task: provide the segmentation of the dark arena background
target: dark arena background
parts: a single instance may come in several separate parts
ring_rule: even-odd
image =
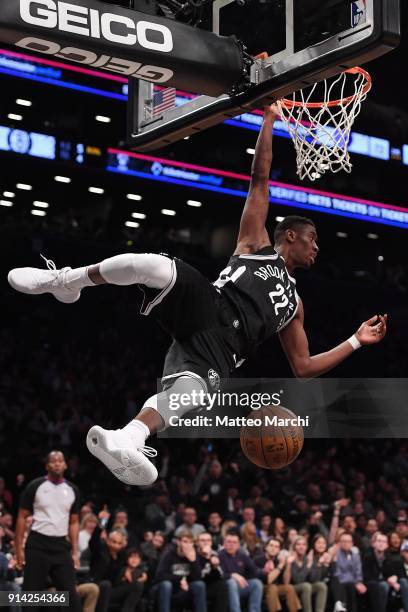
[[[306,437],[301,455],[284,470],[262,470],[243,456],[238,439],[193,437],[184,439],[152,438],[149,442],[157,451],[158,480],[149,487],[133,487],[122,484],[88,451],[84,440],[91,425],[118,430],[131,420],[157,388],[170,339],[151,318],[138,316],[142,295],[135,286],[85,289],[78,304],[63,305],[49,295],[36,297],[18,294],[6,283],[9,270],[23,266],[46,267],[40,255],[53,260],[58,268],[88,266],[120,253],[167,253],[191,264],[214,281],[233,253],[264,106],[255,102],[216,125],[161,148],[140,150],[128,140],[128,78],[115,72],[99,72],[78,63],[16,47],[10,39],[0,44],[0,224],[1,244],[0,411],[0,590],[22,595],[24,570],[17,558],[16,532],[23,491],[33,480],[45,476],[45,461],[50,451],[63,451],[67,466],[64,477],[76,487],[75,514],[79,514],[79,550],[74,570],[84,611],[208,610],[283,610],[312,612],[408,610],[408,439],[367,434],[348,436]],[[398,48],[365,64],[374,84],[352,129],[350,144],[352,172],[326,173],[315,181],[298,180],[294,149],[284,124],[278,120],[274,132],[268,230],[287,215],[305,215],[316,223],[320,253],[313,269],[296,271],[297,290],[304,303],[305,323],[311,354],[321,353],[349,338],[365,319],[388,312],[388,333],[380,344],[359,350],[326,376],[341,379],[405,379],[408,365],[408,188],[408,95],[404,80],[408,50],[406,4],[401,13],[402,38]],[[258,349],[234,376],[251,379],[294,377],[276,336]],[[178,2],[146,2],[139,11],[193,27],[208,20],[208,2],[181,6]],[[238,571],[223,545],[228,536],[252,562],[241,572],[245,583],[233,588],[229,582]],[[200,532],[211,534],[214,555],[221,558],[223,573],[218,572],[218,563],[194,552]],[[50,569],[45,585],[28,589],[68,591]],[[248,10],[285,3],[242,1]],[[26,537],[38,505],[24,516]],[[178,104],[192,97],[176,83]],[[164,582],[172,583],[173,595],[166,598]],[[268,553],[272,535],[279,549]],[[201,596],[196,583],[205,585],[207,596]],[[69,609],[79,609],[72,598]]]

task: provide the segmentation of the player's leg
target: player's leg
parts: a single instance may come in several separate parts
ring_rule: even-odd
[[[64,303],[72,303],[77,301],[83,288],[102,284],[129,285],[138,284],[165,292],[171,289],[176,279],[176,268],[173,260],[163,255],[147,253],[139,254],[128,253],[115,256],[107,259],[98,264],[74,269],[66,268],[58,270],[53,262],[44,258],[47,264],[48,269],[28,268],[18,268],[10,271],[7,279],[13,288],[21,292],[29,294],[36,294],[51,293],[60,301]]]
[[[218,314],[218,303],[219,295],[213,286],[195,269],[181,261],[170,260],[175,266],[175,282],[168,287],[173,288],[164,295],[165,289],[152,296],[145,295],[145,300],[142,312],[146,314],[153,312],[156,318],[174,337],[173,344],[167,354],[162,382],[167,390],[155,395],[146,402],[141,411],[125,428],[114,431],[106,430],[96,425],[89,432],[87,438],[88,449],[108,467],[116,477],[127,484],[148,485],[157,479],[157,470],[148,458],[156,455],[156,451],[144,445],[147,437],[168,427],[170,416],[175,414],[181,416],[199,405],[194,401],[207,390],[206,379],[210,371],[217,373],[219,380],[228,376],[234,361],[224,342]],[[171,397],[191,396],[191,402],[179,407],[176,414],[171,408]],[[106,271],[102,265],[100,271],[92,270],[91,274],[101,274],[102,278],[106,278]],[[184,303],[188,304],[188,317],[181,305]]]
[[[182,416],[187,412],[202,405],[206,388],[205,383],[199,376],[178,376],[168,389],[157,394],[146,401],[140,413],[124,428],[116,430],[106,430],[97,425],[91,428],[87,436],[87,445],[90,452],[104,463],[107,468],[120,480],[126,484],[143,486],[151,484],[157,479],[158,473],[156,468],[149,458],[157,455],[155,449],[145,445],[146,439],[151,435],[168,427],[171,415]],[[177,399],[183,395],[183,404],[178,404]],[[190,405],[186,400],[188,394],[191,398]],[[177,405],[177,411],[173,410]]]

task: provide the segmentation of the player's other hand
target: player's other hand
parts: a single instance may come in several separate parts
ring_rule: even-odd
[[[387,329],[387,314],[382,315],[376,315],[364,322],[362,324],[356,333],[357,338],[362,345],[369,345],[377,343],[381,341],[385,337]]]

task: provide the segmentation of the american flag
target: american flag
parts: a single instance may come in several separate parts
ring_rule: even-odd
[[[154,117],[161,114],[165,111],[175,107],[176,101],[176,88],[164,88],[154,93],[153,98],[153,115]]]

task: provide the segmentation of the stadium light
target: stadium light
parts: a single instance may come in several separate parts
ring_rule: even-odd
[[[4,197],[9,198],[13,198],[15,197],[15,193],[13,192],[8,191],[4,191],[3,193]]]
[[[202,206],[202,202],[193,200],[187,200],[187,205],[198,208]]]
[[[378,256],[378,261],[381,262],[385,261],[384,260],[384,257],[381,255]]]
[[[32,215],[36,216],[45,217],[47,213],[44,210],[32,209],[31,212]]]
[[[162,209],[161,212],[163,215],[170,216],[174,216],[176,215],[176,211],[169,209]]]
[[[146,219],[146,214],[137,212],[133,212],[131,216],[136,219],[142,219],[140,220]]]
[[[19,114],[11,113],[9,113],[7,117],[8,117],[8,119],[17,121],[21,121],[23,120],[23,116]]]
[[[255,149],[253,148],[248,148],[246,149],[246,153],[248,153],[250,155],[254,155],[255,153]]]
[[[368,233],[367,236],[368,239],[372,239],[374,240],[379,238],[378,234],[372,233]]]
[[[13,206],[13,202],[5,200],[0,200],[0,205],[6,207],[11,207]]]
[[[100,195],[104,194],[105,190],[103,188],[95,187],[89,187],[88,191],[91,193],[95,194],[99,194]]]
[[[136,201],[140,201],[142,200],[142,196],[141,195],[129,193],[129,194],[126,195],[126,198],[130,200]]]
[[[54,179],[56,182],[65,183],[67,183],[65,184],[71,183],[71,178],[63,176],[58,176],[58,175],[54,177]]]
[[[136,222],[132,221],[126,221],[125,224],[126,227],[135,228],[139,228],[140,226],[140,224]]]
[[[348,234],[344,232],[336,232],[336,236],[339,238],[347,238],[348,236]]]
[[[96,115],[95,118],[96,121],[103,123],[109,123],[111,122],[111,118],[106,116],[100,115]]]
[[[30,107],[32,106],[32,102],[29,100],[19,98],[17,99],[16,100],[16,104],[22,106],[26,107]]]
[[[281,216],[277,216],[276,215],[275,220],[279,223],[283,221],[285,217]]]
[[[32,186],[32,185],[21,183],[17,183],[16,185],[17,189],[28,191],[31,191],[33,187]]]
[[[49,208],[49,203],[41,201],[34,201],[33,204],[35,207],[40,208],[46,209]]]

